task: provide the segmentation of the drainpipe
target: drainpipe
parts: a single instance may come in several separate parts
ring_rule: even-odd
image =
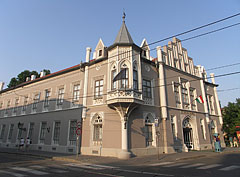
[[[167,140],[166,124],[167,116],[167,106],[166,89],[166,84],[165,80],[164,65],[163,67],[164,63],[162,57],[161,48],[159,45],[157,48],[157,55],[159,66],[159,79],[160,91],[160,95],[161,111],[162,115],[163,131],[163,135],[164,149],[163,153],[168,153],[168,150],[167,145],[168,147]]]

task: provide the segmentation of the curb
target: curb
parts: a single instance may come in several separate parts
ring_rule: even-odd
[[[23,153],[18,152],[14,152],[0,151],[0,153],[12,154],[19,155],[26,155],[30,156],[39,157],[51,159],[52,157],[47,156],[43,155],[35,154],[27,153],[21,152]]]
[[[60,157],[52,157],[52,160],[57,161],[62,161],[75,163],[79,163],[82,161],[75,159],[68,158]]]

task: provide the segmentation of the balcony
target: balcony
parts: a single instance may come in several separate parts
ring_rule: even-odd
[[[144,102],[142,98],[142,93],[138,91],[130,89],[124,89],[119,90],[113,90],[108,92],[107,97],[107,101],[106,99],[108,106],[109,104],[122,103],[132,103],[143,104]]]

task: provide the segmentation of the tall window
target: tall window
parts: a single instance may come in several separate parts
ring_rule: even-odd
[[[188,91],[186,84],[186,82],[185,81],[181,81],[181,85],[182,99],[183,105],[186,106],[189,104]]]
[[[103,94],[103,79],[101,80],[96,80],[95,83],[95,98],[101,98]]]
[[[34,96],[33,104],[33,108],[32,106],[33,111],[36,111],[38,102],[40,101],[40,93],[36,94]]]
[[[17,113],[17,109],[19,104],[19,98],[16,98],[15,100],[15,104],[13,109],[13,113],[16,114]]]
[[[12,136],[14,128],[14,124],[11,124],[9,129],[8,140],[11,140],[12,138]]]
[[[195,93],[195,89],[191,88],[190,89],[190,96],[191,106],[192,110],[196,110],[196,106]]]
[[[1,141],[4,137],[4,136],[6,125],[4,123],[2,126],[0,137]]]
[[[145,132],[146,146],[152,146],[153,138],[153,136],[152,133],[153,135],[152,130],[152,122],[149,116],[149,114],[145,119]]]
[[[23,128],[24,124],[22,123],[23,124],[19,124],[18,127],[18,134],[17,138],[19,141],[22,137]]]
[[[45,94],[44,105],[45,108],[49,106],[49,100],[50,94],[50,90],[45,90]]]
[[[5,111],[5,116],[9,116],[10,110],[10,105],[11,101],[9,99],[7,102],[7,107]]]
[[[174,87],[174,92],[176,104],[176,107],[179,108],[181,107],[181,103],[179,93],[179,84],[176,84],[175,82]]]
[[[58,93],[57,104],[58,106],[63,104],[64,98],[64,88],[59,88]]]
[[[120,80],[120,84],[121,88],[128,88],[129,86],[129,75],[128,77],[129,73],[128,75],[129,71],[128,68],[125,68],[126,65],[125,64],[123,69],[122,67],[121,70],[125,69],[126,74],[125,72],[125,78],[123,78]]]
[[[102,141],[102,119],[99,115],[95,115],[93,124],[94,128],[93,137],[93,141]]]
[[[22,109],[22,113],[25,114],[26,112],[26,110],[28,102],[28,96],[26,96],[25,95],[23,104]]]
[[[54,143],[55,144],[59,144],[60,134],[60,128],[61,122],[60,121],[56,121],[54,127],[53,144]]]
[[[171,124],[172,134],[175,140],[177,138],[177,134],[176,123],[176,116],[171,115]]]
[[[76,145],[76,134],[77,120],[74,120],[70,121],[69,138],[69,141],[70,145]]]
[[[212,95],[208,95],[208,101],[210,114],[215,114],[214,105],[214,100]]]
[[[47,127],[47,123],[46,122],[42,122],[41,125],[40,138],[40,143],[44,144],[46,133],[47,129],[46,125]]]
[[[113,71],[112,69],[112,90],[115,90],[117,85],[117,81],[113,82],[113,80],[115,77],[117,73],[115,68]]]
[[[99,49],[98,54],[99,57],[102,56],[102,50],[100,50]]]
[[[151,81],[147,80],[143,80],[143,96],[146,98],[152,98],[151,83]]]
[[[29,128],[28,136],[30,140],[31,138],[32,140],[34,129],[34,124],[35,123],[31,122]]]
[[[206,140],[205,128],[204,124],[204,120],[202,119],[200,119],[201,132],[204,140],[205,138]]]
[[[3,102],[0,102],[0,108],[1,110],[3,106]]]
[[[79,102],[80,94],[80,84],[77,84],[73,86],[73,103],[74,105],[77,104],[78,100]]]
[[[133,88],[134,90],[138,90],[138,74],[137,70],[133,70]]]

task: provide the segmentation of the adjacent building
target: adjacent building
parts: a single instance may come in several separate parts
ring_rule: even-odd
[[[72,153],[80,152],[87,155],[110,156],[122,158],[128,158],[132,155],[142,155],[162,153],[170,153],[195,150],[213,149],[213,141],[212,137],[213,133],[219,133],[222,146],[225,146],[222,135],[222,119],[214,75],[210,75],[210,82],[203,66],[195,66],[192,58],[188,56],[187,50],[183,48],[180,39],[174,38],[165,46],[156,48],[157,58],[150,57],[150,48],[145,38],[140,46],[136,45],[132,39],[123,18],[122,25],[113,44],[107,48],[101,39],[91,55],[91,48],[86,48],[86,61],[77,65],[45,76],[43,74],[37,79],[33,76],[23,83],[13,88],[1,89],[0,94],[0,147],[16,148],[19,143],[20,138],[31,138],[31,149],[45,151]],[[201,97],[199,104],[195,99]]]

